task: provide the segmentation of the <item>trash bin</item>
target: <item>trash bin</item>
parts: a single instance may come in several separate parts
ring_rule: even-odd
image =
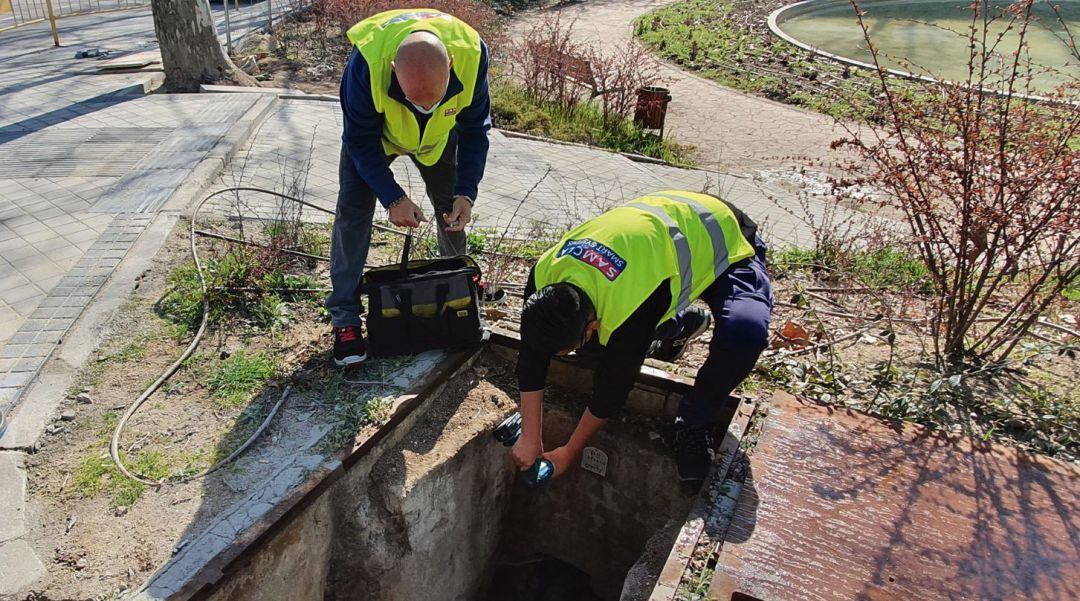
[[[640,127],[648,129],[660,130],[662,137],[668,103],[673,99],[668,88],[653,86],[648,86],[637,89],[637,102],[634,117],[634,123]]]

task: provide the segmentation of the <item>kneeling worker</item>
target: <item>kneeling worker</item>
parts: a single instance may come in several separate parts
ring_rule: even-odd
[[[680,356],[691,339],[705,332],[715,315],[716,324],[707,359],[697,373],[694,389],[680,404],[675,433],[675,456],[681,480],[702,481],[709,470],[710,430],[726,398],[750,372],[766,345],[773,296],[765,267],[765,246],[756,233],[756,225],[734,206],[707,195],[681,191],[664,191],[644,196],[578,225],[539,258],[528,281],[521,321],[521,347],[517,369],[521,399],[522,432],[511,453],[519,469],[528,469],[541,455],[553,463],[557,477],[575,462],[589,440],[623,404],[647,355],[671,362]],[[579,350],[593,339],[597,357],[593,397],[567,444],[545,453],[541,442],[543,390],[551,357]],[[711,313],[690,305],[699,298],[709,305]]]

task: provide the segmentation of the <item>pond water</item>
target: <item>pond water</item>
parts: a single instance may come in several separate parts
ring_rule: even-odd
[[[871,39],[880,52],[879,57],[883,66],[938,78],[962,82],[968,80],[968,37],[971,26],[975,26],[981,39],[984,26],[982,15],[973,21],[970,3],[959,0],[880,0],[860,2]],[[1035,4],[1026,39],[1034,92],[1045,92],[1061,84],[1080,80],[1080,59],[1077,55],[1076,43],[1080,43],[1080,0],[1056,0],[1052,3],[1043,0]],[[778,16],[779,27],[790,36],[808,45],[833,54],[865,62],[872,62],[870,53],[852,7],[848,1],[823,1],[787,10]],[[987,39],[991,45],[1001,36],[993,53],[1007,65],[1019,42],[1019,23],[1003,13],[1012,2],[989,1]],[[995,80],[989,79],[986,84],[992,88]]]

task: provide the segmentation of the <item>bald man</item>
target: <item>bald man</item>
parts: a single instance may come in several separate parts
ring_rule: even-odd
[[[466,253],[465,234],[487,159],[490,113],[487,48],[474,29],[453,16],[430,9],[384,11],[357,24],[346,33],[354,48],[341,80],[340,95],[344,128],[339,167],[339,190],[331,251],[332,290],[325,303],[335,335],[333,360],[341,368],[367,359],[360,318],[363,309],[358,290],[368,252],[376,198],[386,207],[391,222],[398,227],[417,227],[429,217],[395,180],[389,164],[398,156],[407,155],[418,168],[433,206],[440,254],[453,256]]]

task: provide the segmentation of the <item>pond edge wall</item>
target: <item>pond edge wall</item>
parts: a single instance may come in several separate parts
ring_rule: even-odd
[[[849,0],[802,0],[804,1],[783,6],[775,10],[768,16],[767,25],[771,32],[785,41],[797,47],[822,57],[844,64],[877,72],[879,68],[873,64],[829,52],[801,41],[782,30],[782,23],[790,18],[806,14],[814,9],[825,6],[842,5],[850,6]],[[898,69],[882,68],[881,71],[891,76],[934,84],[963,85],[960,83],[936,78]],[[1062,102],[1044,96],[1013,93],[1011,96],[1039,102],[1062,104]],[[996,95],[1005,95],[1004,91],[982,88],[980,92]],[[873,0],[865,0],[861,3],[868,6],[874,4]],[[938,3],[939,0],[923,0],[927,3],[931,2]],[[918,3],[918,0],[914,0],[908,3]]]

